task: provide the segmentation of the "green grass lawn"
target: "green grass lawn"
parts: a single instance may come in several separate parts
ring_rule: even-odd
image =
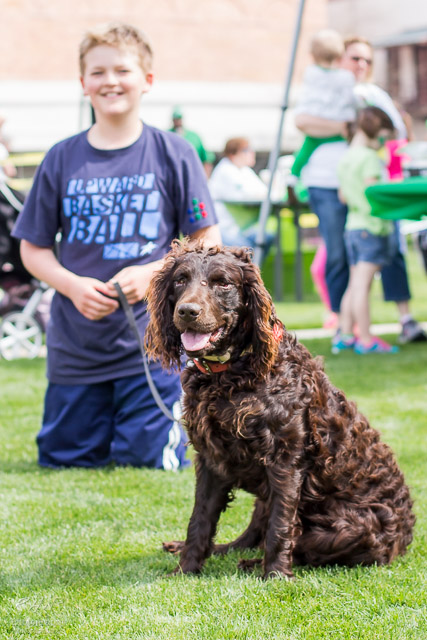
[[[0,639],[104,639],[255,640],[276,639],[303,640],[333,639],[390,640],[425,639],[427,635],[426,585],[427,581],[427,503],[426,488],[427,344],[409,345],[395,355],[358,356],[348,352],[335,357],[329,355],[329,340],[305,342],[312,352],[325,357],[325,366],[333,382],[353,398],[394,450],[413,494],[417,519],[414,541],[407,554],[389,566],[350,569],[334,567],[324,569],[296,568],[296,582],[290,583],[284,580],[261,581],[259,572],[249,576],[237,570],[238,553],[209,559],[202,575],[167,577],[177,560],[161,551],[161,541],[183,538],[193,502],[194,476],[193,468],[177,474],[145,469],[113,468],[106,470],[41,470],[36,463],[35,437],[38,430],[45,382],[43,361],[0,361]],[[240,491],[234,504],[223,516],[217,540],[226,541],[239,534],[248,522],[253,498]],[[245,552],[248,558],[259,552]]]

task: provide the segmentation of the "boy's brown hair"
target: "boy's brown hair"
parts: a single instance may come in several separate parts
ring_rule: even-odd
[[[314,34],[311,40],[310,51],[316,64],[329,64],[341,58],[344,52],[344,43],[342,38],[337,31],[330,29],[324,29]]]
[[[122,49],[133,49],[138,56],[141,67],[145,73],[151,72],[152,66],[153,52],[149,41],[145,33],[133,26],[125,23],[116,22],[108,24],[99,25],[87,32],[80,44],[79,53],[80,72],[83,75],[85,68],[85,57],[90,50],[99,45],[106,45]]]
[[[375,139],[383,128],[392,132],[394,129],[393,123],[389,116],[380,108],[373,106],[368,106],[360,110],[358,115],[356,124],[357,128],[362,130],[370,139]]]

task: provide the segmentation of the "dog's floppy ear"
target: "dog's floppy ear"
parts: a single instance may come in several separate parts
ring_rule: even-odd
[[[180,247],[177,243],[166,257],[162,268],[154,274],[147,292],[149,321],[145,334],[145,346],[149,356],[160,361],[165,368],[169,369],[175,366],[180,368],[180,357],[182,349],[180,335],[173,322],[172,275],[176,265]]]
[[[252,263],[250,254],[246,252],[246,261],[245,258],[242,265],[243,279],[243,294],[247,312],[244,322],[244,332],[246,336],[250,336],[253,352],[253,364],[260,375],[265,375],[272,367],[277,357],[280,340],[283,329],[283,325],[277,318],[272,299],[265,287],[258,267]]]

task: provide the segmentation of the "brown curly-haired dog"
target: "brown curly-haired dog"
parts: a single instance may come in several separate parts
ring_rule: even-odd
[[[265,577],[276,575],[292,577],[292,563],[319,565],[335,563],[350,565],[378,563],[383,564],[404,553],[411,541],[414,518],[409,492],[391,451],[352,402],[329,381],[320,363],[286,330],[278,319],[270,297],[246,249],[196,247],[176,241],[162,268],[152,280],[148,296],[151,317],[146,336],[147,350],[167,367],[179,366],[183,351],[192,359],[181,375],[184,394],[184,417],[190,440],[197,452],[195,506],[189,523],[186,542],[165,543],[164,548],[172,552],[182,551],[177,572],[199,572],[211,552],[223,553],[231,549],[262,546],[264,550],[263,571]],[[257,496],[250,525],[241,536],[229,544],[213,546],[219,515],[225,510],[235,488],[241,488]],[[241,565],[247,569],[260,560],[248,560]]]

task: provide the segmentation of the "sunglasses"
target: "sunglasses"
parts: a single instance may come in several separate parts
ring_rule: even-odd
[[[369,59],[362,56],[353,56],[349,58],[351,59],[351,60],[357,63],[361,61],[364,61],[368,66],[372,65],[372,59]]]

